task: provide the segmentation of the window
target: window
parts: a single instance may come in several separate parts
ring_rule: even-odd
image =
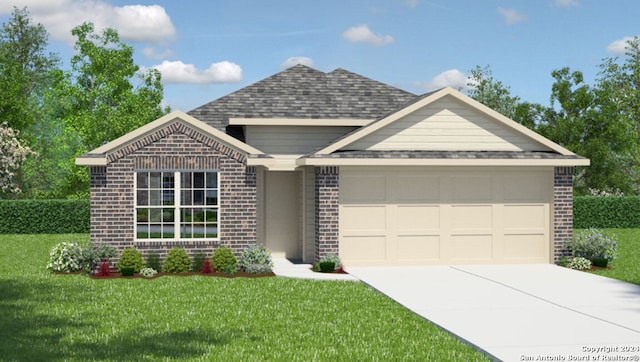
[[[136,235],[138,239],[209,239],[218,237],[219,191],[219,180],[217,172],[165,172],[141,171],[136,174]]]

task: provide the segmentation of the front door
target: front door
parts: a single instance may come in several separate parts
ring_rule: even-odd
[[[265,225],[266,245],[272,252],[273,257],[281,258],[284,257],[291,259],[300,259],[302,255],[300,236],[300,224],[301,220],[299,203],[300,191],[300,173],[292,171],[272,171],[265,174],[265,196],[266,202]]]

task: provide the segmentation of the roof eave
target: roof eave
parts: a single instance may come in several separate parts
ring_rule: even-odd
[[[461,159],[441,158],[335,158],[327,157],[325,158],[301,158],[297,160],[297,166],[507,166],[511,167],[518,166],[534,166],[557,167],[580,166],[589,166],[590,161],[584,158],[576,159],[496,159],[459,158]]]

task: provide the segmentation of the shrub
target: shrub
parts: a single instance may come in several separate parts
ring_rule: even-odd
[[[202,252],[196,252],[193,258],[191,267],[193,271],[200,271],[203,267],[206,259],[207,261],[206,255]]]
[[[97,271],[96,275],[100,277],[105,277],[110,275],[110,269],[109,262],[105,261],[102,261],[100,264],[99,270]]]
[[[267,270],[263,273],[270,272],[274,265],[272,259],[270,250],[264,246],[260,245],[253,244],[246,248],[241,254],[239,263],[239,267],[246,272],[249,273],[248,266],[255,265],[262,265],[265,267],[261,270]],[[254,266],[251,270],[256,270]]]
[[[213,269],[211,265],[211,263],[209,259],[205,259],[205,260],[200,270],[199,271],[204,274],[209,274],[213,273]]]
[[[135,273],[135,268],[133,267],[121,267],[120,270],[122,276],[133,276]]]
[[[237,270],[238,263],[236,258],[233,253],[229,248],[225,247],[220,247],[215,250],[213,255],[211,259],[211,263],[215,270],[227,274],[235,274]]]
[[[336,270],[335,266],[336,264],[334,262],[330,261],[322,261],[324,262],[319,262],[319,268],[321,272],[326,273],[332,272],[335,270]]]
[[[158,271],[162,270],[162,266],[159,254],[157,253],[151,253],[147,255],[146,262],[146,267]]]
[[[245,267],[245,272],[249,274],[254,275],[264,274],[272,272],[272,267],[268,265],[262,264],[250,264]]]
[[[82,253],[82,257],[83,267],[92,270],[102,261],[110,259],[114,257],[117,253],[117,249],[114,247],[107,244],[97,243],[95,244],[91,244],[83,248]]]
[[[585,258],[581,257],[573,257],[569,263],[569,268],[578,270],[582,270],[589,269],[591,266],[591,261]]]
[[[51,271],[64,272],[73,272],[83,270],[83,248],[78,244],[74,243],[62,242],[54,246],[49,252],[50,258],[46,268]]]
[[[133,268],[134,273],[139,272],[144,265],[141,253],[133,247],[131,247],[126,249],[121,253],[118,264],[118,269],[124,276],[123,268]]]
[[[569,243],[574,257],[582,257],[591,260],[595,258],[602,258],[607,259],[610,261],[614,259],[617,247],[617,243],[614,236],[610,236],[601,230],[592,228],[577,233]]]
[[[191,265],[190,260],[185,250],[179,247],[174,247],[169,251],[165,260],[164,267],[164,272],[175,273],[183,273],[188,272]]]
[[[341,262],[339,256],[335,254],[326,254],[318,260],[318,261],[315,265],[315,269],[316,271],[320,271],[320,265],[321,263],[330,262],[334,263],[334,270],[338,270],[341,266]]]
[[[144,277],[150,278],[156,275],[157,273],[157,271],[151,268],[145,267],[140,270],[140,275],[142,275]]]
[[[561,256],[556,264],[563,267],[567,267],[569,263],[568,258],[565,256]]]

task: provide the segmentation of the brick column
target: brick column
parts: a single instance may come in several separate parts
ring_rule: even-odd
[[[339,167],[315,167],[315,261],[323,256],[329,254],[334,254],[338,255],[339,251]]]
[[[571,255],[570,249],[565,247],[565,243],[573,237],[573,177],[574,167],[555,167],[554,172],[554,202],[553,206],[554,214],[553,236],[554,246],[554,262],[557,262],[560,257]]]

